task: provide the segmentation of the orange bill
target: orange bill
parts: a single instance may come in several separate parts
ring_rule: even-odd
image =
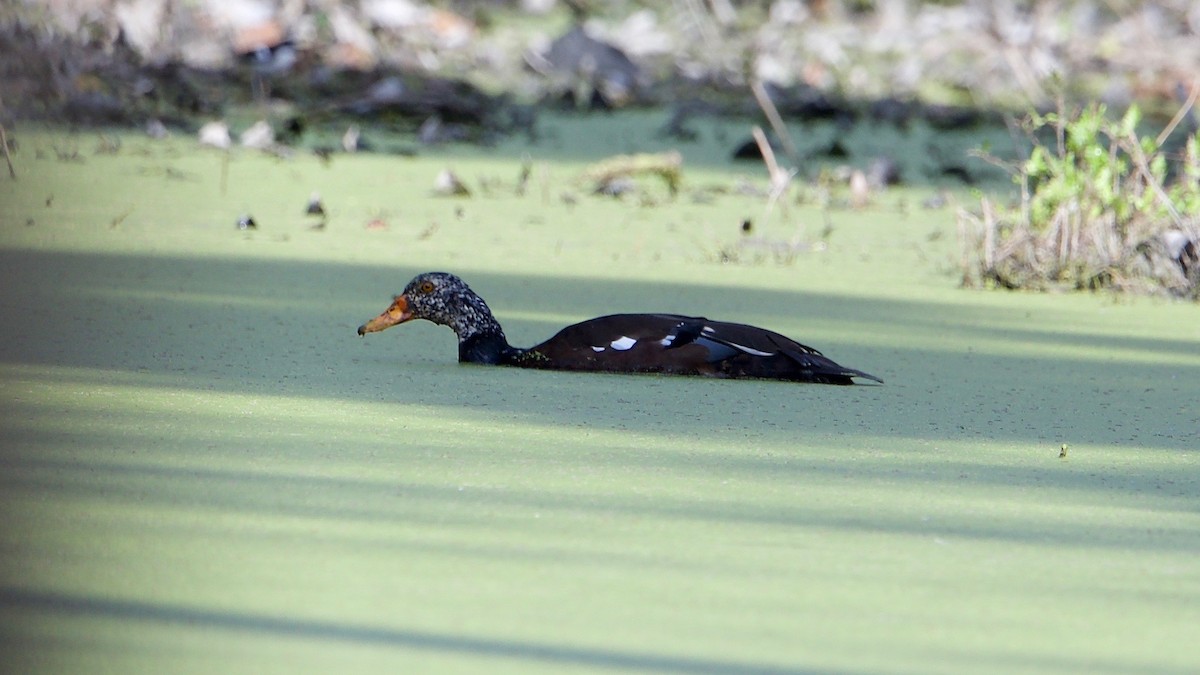
[[[362,336],[368,333],[381,331],[398,324],[411,320],[413,315],[408,306],[407,298],[403,295],[395,296],[393,303],[380,315],[360,326],[357,330],[358,335]]]

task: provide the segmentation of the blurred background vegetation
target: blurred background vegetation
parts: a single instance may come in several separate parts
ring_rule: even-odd
[[[237,77],[247,54],[288,41],[296,47],[297,61],[286,75],[297,84],[329,81],[332,73],[394,72],[461,79],[484,91],[531,103],[582,89],[580,78],[600,87],[608,105],[667,103],[698,91],[743,94],[749,81],[760,80],[796,96],[864,101],[892,100],[1020,110],[1051,105],[1059,93],[1081,100],[1098,100],[1120,110],[1135,100],[1152,111],[1173,111],[1200,69],[1200,4],[1184,0],[1125,2],[1115,0],[1003,1],[670,0],[665,2],[577,0],[17,0],[0,7],[0,46],[6,54],[1,91],[7,115],[90,117],[80,98],[105,98],[109,117],[121,110],[136,115],[150,97],[158,105],[207,111],[248,91],[188,93],[211,100],[192,101],[162,81],[215,72]],[[577,26],[611,51],[577,45],[547,62],[553,46]],[[364,78],[350,78],[344,88],[365,87]]]

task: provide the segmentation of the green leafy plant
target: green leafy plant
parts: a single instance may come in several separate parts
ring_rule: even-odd
[[[1022,124],[1033,144],[1027,158],[1009,167],[1022,194],[1018,206],[1002,210],[983,197],[978,211],[959,210],[959,220],[964,284],[1043,290],[1054,288],[1110,289],[1149,292],[1161,290],[1200,299],[1200,260],[1195,260],[1200,241],[1200,131],[1188,138],[1181,153],[1173,157],[1162,145],[1183,113],[1157,137],[1138,136],[1142,121],[1139,109],[1132,105],[1119,120],[1110,117],[1104,105],[1092,105],[1074,113],[1030,114]]]

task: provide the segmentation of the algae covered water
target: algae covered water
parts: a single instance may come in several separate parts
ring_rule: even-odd
[[[22,672],[105,670],[136,672],[405,670],[775,672],[1189,671],[1198,665],[1189,641],[1199,621],[1200,318],[1196,306],[1159,300],[959,290],[952,211],[918,206],[941,187],[923,182],[883,193],[861,210],[806,198],[766,211],[762,167],[684,154],[685,191],[673,198],[651,179],[621,198],[591,195],[578,176],[601,153],[571,148],[572,138],[616,133],[562,123],[550,148],[448,149],[415,157],[222,154],[178,138],[158,143],[124,134],[118,151],[99,151],[94,134],[21,133],[14,181],[0,181],[0,332],[0,504],[8,524],[0,535],[0,609],[7,662]],[[887,386],[839,388],[764,382],[555,373],[457,365],[453,334],[432,325],[406,325],[366,342],[353,332],[418,270],[453,270],[486,298],[515,344],[533,344],[571,322],[613,312],[668,311],[753,323],[790,335],[886,380]],[[762,240],[795,243],[792,255],[722,258],[749,219]],[[473,191],[466,199],[432,195],[437,174],[450,167]],[[324,228],[304,211],[314,190],[328,211]],[[514,190],[527,152],[532,170],[524,195]],[[622,132],[651,138],[653,124]]]

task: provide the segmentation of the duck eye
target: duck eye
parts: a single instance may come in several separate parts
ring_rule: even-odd
[[[434,288],[434,284],[430,281],[424,281],[419,285],[418,290],[422,293],[427,294],[433,292]]]

